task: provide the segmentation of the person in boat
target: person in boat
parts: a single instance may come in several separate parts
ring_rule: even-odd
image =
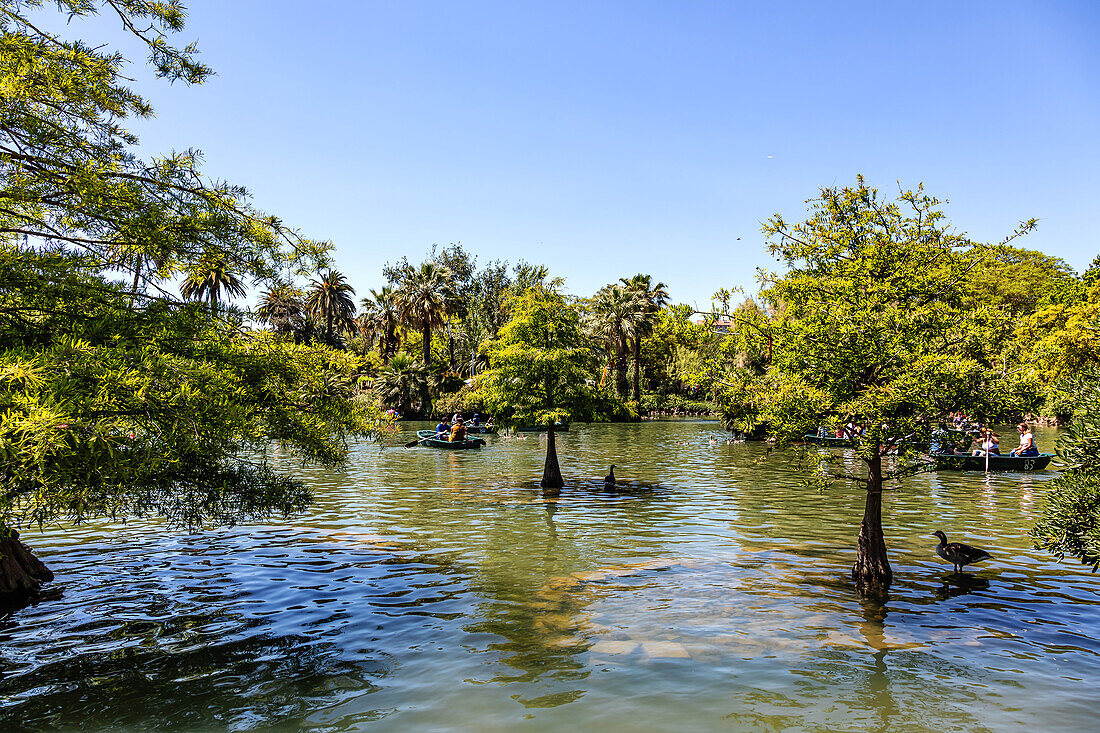
[[[494,427],[493,419],[492,416],[489,416],[486,421],[485,426],[486,428],[490,428]]]
[[[463,442],[466,438],[466,429],[462,418],[458,417],[454,425],[451,429],[450,438],[450,442]]]
[[[1041,455],[1035,443],[1033,434],[1028,423],[1023,422],[1017,425],[1017,429],[1020,434],[1020,443],[1018,448],[1010,452],[1010,456],[1025,457],[1033,457]]]
[[[991,428],[984,428],[982,431],[982,437],[980,447],[974,450],[971,455],[973,456],[1000,455],[999,444],[999,435],[994,432]]]
[[[940,421],[936,429],[932,430],[929,449],[931,454],[940,455],[970,455],[969,449],[959,450],[957,435],[961,432],[956,430],[954,438],[946,422]]]
[[[480,427],[479,415],[478,413],[474,413],[470,422],[470,425],[474,427]]]
[[[436,427],[437,437],[445,439],[451,433],[452,426],[445,416]]]

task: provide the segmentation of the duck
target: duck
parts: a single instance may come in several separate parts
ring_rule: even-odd
[[[940,542],[936,549],[937,554],[945,560],[952,562],[956,573],[960,572],[965,565],[982,561],[993,557],[984,550],[960,543],[954,542],[948,543],[946,536],[943,531],[937,530],[933,535],[939,538]]]
[[[610,467],[609,474],[604,478],[603,485],[603,489],[610,489],[614,488],[616,481],[614,474],[614,469],[615,467],[613,463]]]

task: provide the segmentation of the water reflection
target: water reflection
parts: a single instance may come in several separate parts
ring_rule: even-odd
[[[568,487],[559,499],[546,500],[537,486],[543,459],[542,441],[490,439],[485,450],[456,452],[359,446],[345,471],[290,466],[312,485],[318,501],[309,513],[284,526],[255,526],[184,536],[162,533],[156,524],[89,524],[25,538],[44,553],[67,591],[60,600],[23,610],[0,624],[0,729],[13,729],[453,729],[564,728],[831,730],[1052,728],[1091,730],[1096,687],[1072,682],[1100,680],[1099,602],[1091,574],[1033,551],[1026,536],[1049,475],[928,474],[914,477],[884,497],[884,519],[896,581],[887,599],[861,600],[849,578],[864,495],[849,486],[809,492],[790,455],[765,456],[761,444],[729,444],[714,422],[671,421],[622,426],[579,426],[557,437]],[[935,553],[934,529],[993,553],[979,571],[955,576]],[[603,492],[602,477],[614,462],[622,491]]]

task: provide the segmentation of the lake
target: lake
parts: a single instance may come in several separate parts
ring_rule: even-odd
[[[557,438],[567,488],[558,500],[545,500],[538,489],[546,435],[514,439],[490,435],[482,452],[357,445],[345,471],[283,464],[310,484],[316,499],[310,511],[287,520],[193,533],[166,532],[158,522],[92,523],[25,531],[23,538],[55,572],[65,594],[0,620],[0,730],[527,730],[906,731],[1094,730],[1100,695],[1100,595],[1090,570],[1031,549],[1027,536],[1052,473],[1018,474],[929,473],[907,479],[884,498],[884,524],[896,581],[886,602],[861,601],[848,577],[864,501],[859,489],[839,486],[822,493],[807,485],[792,453],[766,457],[762,444],[725,444],[727,433],[708,420],[664,420],[637,424],[577,425]],[[994,555],[960,577],[934,553],[936,529]],[[606,494],[599,485],[613,462],[623,493]],[[409,440],[426,424],[408,423],[393,443]],[[1040,448],[1053,449],[1054,432],[1039,430]]]

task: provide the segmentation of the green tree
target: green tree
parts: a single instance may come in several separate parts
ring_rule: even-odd
[[[243,297],[247,291],[241,279],[229,270],[227,259],[219,253],[202,257],[197,266],[190,269],[180,286],[180,292],[185,300],[207,300],[213,312],[217,312],[220,302],[236,297]]]
[[[287,283],[277,282],[260,296],[260,304],[257,308],[255,314],[258,320],[273,327],[276,333],[286,336],[297,334],[301,329],[304,310],[301,290]]]
[[[627,356],[630,340],[640,319],[640,309],[636,294],[620,284],[608,284],[599,290],[589,303],[591,315],[590,328],[605,345],[611,358],[616,394],[625,399],[628,394],[628,361]]]
[[[1100,567],[1100,369],[1095,366],[1074,381],[1077,404],[1069,432],[1058,441],[1058,456],[1066,464],[1062,473],[1048,484],[1042,514],[1030,533],[1037,549],[1046,549],[1061,559],[1068,555],[1091,567],[1094,572]]]
[[[188,294],[213,302],[242,293],[229,276],[269,288],[282,279],[326,267],[329,245],[308,240],[251,205],[246,189],[205,177],[197,150],[146,159],[137,155],[137,137],[126,128],[128,118],[152,116],[152,106],[126,85],[123,56],[110,49],[42,31],[31,17],[44,2],[0,1],[0,339],[0,595],[25,595],[48,575],[18,538],[18,530],[43,522],[158,514],[184,526],[299,510],[310,498],[303,485],[273,471],[263,457],[273,437],[308,459],[337,464],[346,456],[347,441],[379,430],[375,412],[353,395],[352,382],[358,372],[354,357],[242,330],[237,322],[215,318],[211,310],[167,297],[160,286],[184,275],[194,283]],[[190,46],[178,49],[168,38],[183,26],[184,10],[180,2],[58,0],[54,5],[69,20],[65,33],[103,8],[145,47],[156,74],[173,82],[200,83],[209,73]],[[126,275],[127,287],[108,280],[108,272]]]
[[[772,361],[763,377],[747,377],[726,391],[726,412],[752,414],[783,444],[823,425],[846,431],[865,470],[855,474],[834,463],[830,476],[862,484],[867,494],[852,577],[863,591],[876,592],[889,587],[892,577],[881,520],[883,484],[919,468],[908,461],[886,464],[883,459],[908,434],[928,435],[928,423],[951,410],[962,409],[974,414],[993,414],[1004,404],[998,386],[981,362],[969,356],[969,340],[983,327],[982,312],[966,308],[962,294],[965,281],[980,253],[964,235],[953,233],[934,199],[921,190],[901,192],[896,201],[885,201],[860,177],[855,188],[823,188],[805,221],[791,226],[778,214],[764,225],[770,252],[787,268],[783,274],[764,273],[762,297],[778,313],[762,337],[772,337]]]
[[[272,512],[296,512],[310,501],[303,484],[272,471],[265,457],[274,440],[309,460],[335,465],[346,458],[348,440],[373,435],[383,425],[377,412],[352,394],[358,359],[320,346],[302,346],[262,331],[248,332],[194,304],[179,305],[147,297],[136,304],[122,286],[99,277],[78,274],[90,264],[79,255],[29,252],[3,245],[0,249],[0,402],[0,555],[9,558],[30,557],[14,531],[59,520],[80,521],[94,517],[163,516],[176,525],[230,523]],[[18,596],[37,588],[34,565],[4,561],[0,575],[0,596]]]
[[[360,333],[371,342],[377,340],[379,347],[379,355],[387,365],[396,352],[399,343],[398,330],[400,323],[400,313],[395,292],[392,287],[384,286],[380,291],[370,290],[370,295],[361,300],[362,311],[358,321]]]
[[[642,344],[644,339],[653,333],[660,311],[668,302],[667,286],[661,282],[653,283],[651,275],[640,273],[629,279],[621,278],[620,282],[630,292],[635,309],[630,336],[634,364],[633,381],[633,396],[635,401],[641,402]]]
[[[403,415],[414,415],[417,411],[417,405],[423,406],[427,401],[429,382],[429,373],[424,364],[404,352],[400,352],[392,357],[388,364],[379,372],[376,387],[384,404],[395,408]]]
[[[543,424],[548,425],[547,450],[541,485],[549,493],[557,492],[564,485],[558,461],[554,428],[555,422],[568,421],[592,408],[593,397],[594,361],[589,342],[582,328],[579,310],[552,285],[530,288],[512,301],[510,321],[501,328],[500,335],[490,348],[490,369],[479,377],[485,403],[500,424],[522,425]]]
[[[442,328],[453,306],[455,298],[453,276],[449,269],[432,262],[424,262],[419,267],[407,266],[400,272],[400,283],[397,296],[403,322],[420,331],[422,336],[422,358],[425,366],[431,367],[431,337],[433,329]]]
[[[328,246],[308,240],[251,206],[245,188],[210,180],[200,171],[201,154],[195,149],[143,161],[135,152],[137,137],[123,125],[128,117],[148,118],[154,114],[149,103],[127,86],[122,71],[126,59],[106,48],[46,33],[31,22],[27,13],[42,2],[0,1],[0,83],[4,101],[0,108],[0,237],[11,243],[22,237],[81,252],[93,266],[124,272],[153,285],[215,265],[238,277],[268,282],[284,268],[311,270],[324,263]],[[149,51],[149,60],[159,77],[191,84],[201,83],[211,71],[195,59],[195,47],[176,48],[168,37],[182,28],[185,11],[180,2],[58,0],[56,6],[69,20],[68,29],[104,8]]]
[[[311,281],[311,286],[304,304],[306,312],[325,324],[324,334],[327,343],[334,346],[339,345],[339,335],[355,332],[354,316],[355,312],[355,304],[353,298],[355,291],[340,271],[330,269],[322,275],[320,279]]]

